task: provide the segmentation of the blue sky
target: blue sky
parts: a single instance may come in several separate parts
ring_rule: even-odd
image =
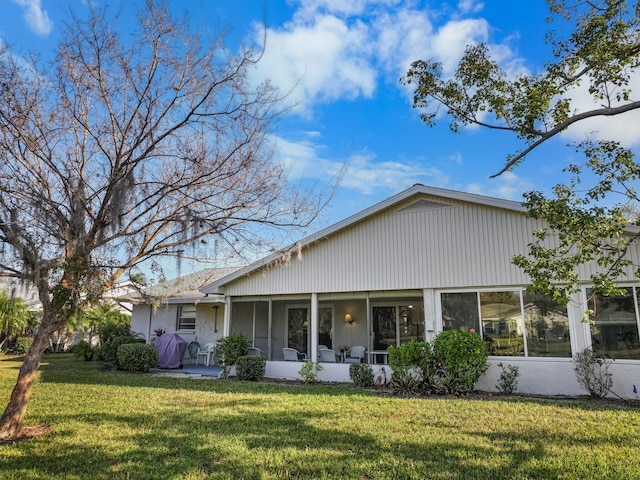
[[[212,37],[230,26],[228,46],[234,50],[240,42],[261,46],[264,17],[267,28],[265,52],[255,79],[267,77],[284,91],[292,90],[288,99],[296,103],[290,114],[278,125],[273,137],[277,157],[290,167],[290,180],[297,185],[327,184],[345,164],[347,169],[340,186],[316,229],[333,223],[417,183],[521,201],[522,193],[533,189],[546,191],[563,178],[562,168],[575,159],[573,149],[566,145],[592,132],[621,140],[628,146],[638,147],[640,140],[640,117],[636,112],[619,119],[595,120],[571,130],[530,155],[521,166],[493,180],[488,177],[500,170],[507,154],[517,151],[519,144],[510,134],[469,127],[456,135],[449,131],[446,117],[434,128],[426,127],[411,106],[411,91],[398,82],[412,60],[434,58],[443,61],[445,72],[450,74],[468,43],[487,42],[500,63],[512,73],[539,71],[550,57],[550,47],[543,42],[547,29],[563,27],[545,22],[549,12],[543,0],[519,2],[463,0],[458,1],[346,0],[187,0],[169,2],[176,11],[188,8],[190,14]],[[32,50],[46,56],[53,47],[67,9],[82,12],[88,0],[4,0],[0,20],[0,39],[22,54]],[[109,0],[110,9],[121,9],[125,19],[133,0]],[[588,108],[589,101],[583,92],[576,92],[575,109]]]

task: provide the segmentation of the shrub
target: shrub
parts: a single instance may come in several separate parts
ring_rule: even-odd
[[[592,349],[588,348],[574,355],[575,368],[574,368],[578,382],[587,390],[592,397],[603,398],[608,395],[613,385],[612,375],[609,371],[609,364],[613,361],[596,356]]]
[[[131,336],[130,327],[127,323],[107,323],[106,324],[100,325],[98,329],[99,340],[101,345],[104,345],[110,342],[117,337],[124,336]]]
[[[12,353],[19,355],[25,355],[30,349],[33,342],[33,337],[17,337],[12,348]]]
[[[229,336],[219,339],[217,343],[216,352],[215,356],[219,364],[222,368],[222,378],[228,378],[229,372],[232,366],[236,364],[240,356],[246,356],[248,352],[249,341],[244,334],[231,334]]]
[[[34,340],[30,337],[16,337],[10,347],[9,350],[10,353],[18,355],[24,355],[28,352]]]
[[[350,378],[353,382],[356,387],[365,388],[369,388],[373,386],[374,378],[373,371],[370,365],[364,364],[350,364],[349,369],[349,374]]]
[[[94,354],[94,350],[90,343],[84,340],[82,340],[77,344],[73,347],[73,351],[74,357],[78,359],[83,357],[85,361],[92,361]]]
[[[397,347],[391,346],[388,348],[389,358],[389,364],[392,370],[391,385],[395,392],[406,395],[427,394],[434,390],[434,379],[436,371],[435,365],[436,365],[431,346],[426,342],[420,342],[412,341]]]
[[[319,363],[310,361],[306,361],[302,366],[298,373],[302,378],[304,383],[310,383],[315,382],[317,378],[317,374],[324,369]]]
[[[150,368],[154,367],[158,365],[159,357],[157,349],[152,345],[140,343],[127,343],[119,346],[117,350],[117,356],[118,362],[122,369],[132,372],[148,372]]]
[[[102,345],[99,351],[99,359],[105,363],[105,366],[118,369],[123,368],[119,363],[117,353],[120,346],[125,344],[140,343],[144,343],[145,341],[133,335],[132,334],[117,336],[108,342]]]
[[[453,330],[449,330],[439,333],[433,342],[433,353],[438,369],[439,385],[446,394],[462,394],[472,391],[475,384],[488,367],[487,361],[488,355],[486,344],[478,334],[469,331]]]
[[[239,380],[254,381],[261,381],[265,375],[266,361],[265,357],[255,356],[250,356],[246,355],[238,357],[237,362],[237,376]]]
[[[498,363],[498,367],[501,367],[502,371],[499,378],[498,383],[495,385],[499,392],[505,395],[510,395],[516,392],[518,384],[519,370],[518,366],[507,365],[506,368],[502,363]]]

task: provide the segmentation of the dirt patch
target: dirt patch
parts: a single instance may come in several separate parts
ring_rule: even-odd
[[[32,425],[23,427],[20,433],[17,437],[10,439],[0,439],[0,445],[8,445],[13,444],[18,442],[30,440],[50,433],[53,429],[50,425],[42,424],[37,425]]]

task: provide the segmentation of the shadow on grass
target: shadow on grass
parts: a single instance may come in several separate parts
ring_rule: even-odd
[[[524,431],[510,426],[502,408],[519,409],[499,399],[482,405],[501,427],[483,429],[461,417],[440,415],[436,410],[451,407],[471,418],[459,399],[413,402],[415,419],[400,399],[383,399],[391,404],[366,412],[371,402],[355,389],[340,387],[297,387],[226,381],[165,378],[100,371],[99,365],[60,358],[45,359],[40,379],[42,391],[61,392],[61,399],[39,399],[35,417],[55,426],[53,434],[33,441],[0,448],[0,478],[144,478],[225,479],[340,478],[372,479],[411,478],[449,479],[629,478],[640,469],[637,458],[627,459],[628,464],[617,464],[618,459],[571,455],[570,449],[593,447],[607,452],[628,447],[638,449],[638,420],[628,437],[620,431],[574,437],[561,428],[537,427],[534,420]],[[364,425],[337,416],[348,408]],[[583,410],[583,406],[563,402],[559,407]],[[148,388],[176,390],[174,394],[144,390]],[[88,397],[96,391],[102,396],[113,392],[113,398]],[[83,405],[69,405],[81,393]],[[74,385],[88,386],[73,393]]]
[[[394,443],[385,442],[384,438],[341,430],[339,426],[320,429],[311,424],[324,414],[310,414],[304,417],[291,413],[255,414],[245,413],[241,416],[225,414],[203,419],[185,412],[176,412],[158,417],[152,414],[120,415],[101,414],[92,419],[52,416],[56,424],[79,421],[85,423],[87,429],[102,424],[118,425],[122,435],[116,440],[127,447],[116,449],[77,437],[80,432],[73,432],[60,428],[47,439],[19,444],[20,455],[0,459],[0,472],[13,472],[16,478],[204,478],[227,479],[296,478],[345,478],[378,479],[390,478],[443,479],[558,478],[562,472],[546,467],[527,467],[528,462],[545,454],[544,439],[528,440],[530,448],[524,449],[516,446],[503,448],[500,455],[507,458],[491,467],[473,461],[495,456],[495,448],[459,442],[438,442],[417,443],[410,440]]]

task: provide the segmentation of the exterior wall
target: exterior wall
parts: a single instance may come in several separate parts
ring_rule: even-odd
[[[132,331],[141,334],[149,343],[155,336],[154,331],[159,328],[163,329],[168,333],[177,333],[188,342],[196,340],[202,345],[209,342],[215,341],[223,336],[224,304],[199,303],[196,307],[196,321],[195,330],[176,330],[176,324],[179,304],[164,304],[154,309],[151,314],[151,325],[149,326],[150,305],[141,304],[134,305],[131,324]],[[216,319],[216,305],[217,307],[217,322]]]
[[[196,307],[196,321],[195,332],[189,333],[178,332],[184,339],[189,341],[196,340],[202,345],[210,342],[214,342],[223,337],[224,305],[204,303],[199,303]]]
[[[526,252],[526,247],[534,230],[542,225],[527,218],[519,212],[447,200],[441,200],[449,206],[423,209],[397,209],[384,212],[303,249],[300,260],[294,259],[289,264],[255,272],[252,276],[241,278],[225,286],[225,295],[257,295],[308,292],[334,292],[369,291],[486,285],[525,284],[527,280],[523,273],[510,262],[513,255]]]
[[[497,392],[496,385],[502,370],[496,365],[501,362],[506,365],[519,366],[519,373],[517,394],[576,396],[583,396],[589,393],[576,381],[571,359],[529,359],[513,357],[499,359],[493,358],[489,360],[489,368],[476,385],[476,390],[488,392]],[[614,381],[612,393],[623,398],[639,400],[640,395],[633,392],[633,385],[640,386],[640,371],[636,362],[628,361],[615,361],[610,367],[610,371],[619,381]],[[272,361],[267,363],[265,375],[268,378],[298,380],[302,379],[298,372],[304,363],[296,362]],[[322,363],[323,370],[318,373],[318,380],[326,382],[350,382],[348,364],[330,364]],[[392,372],[387,365],[371,365],[376,382],[383,378],[389,380]]]

